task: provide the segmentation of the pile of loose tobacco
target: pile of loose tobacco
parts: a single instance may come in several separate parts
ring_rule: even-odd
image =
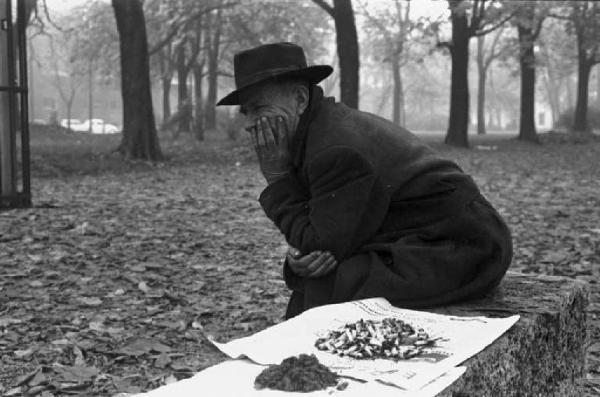
[[[255,380],[255,387],[258,389],[268,388],[278,390],[300,392],[310,392],[318,390],[323,390],[331,386],[336,386],[338,381],[338,375],[320,363],[314,355],[301,354],[297,357],[289,357],[283,360],[280,365],[271,365],[260,373]],[[338,389],[342,390],[343,386],[338,385]]]
[[[390,358],[395,360],[406,359],[421,355],[425,347],[434,346],[437,339],[433,339],[422,329],[415,330],[411,325],[395,318],[386,318],[381,321],[366,320],[362,319],[354,323],[347,324],[339,330],[331,331],[324,337],[317,339],[315,346],[320,350],[328,351],[343,356],[347,356],[358,359]]]

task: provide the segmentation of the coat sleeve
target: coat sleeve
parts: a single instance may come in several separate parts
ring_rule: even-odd
[[[356,151],[350,148],[338,146],[321,151],[308,165],[308,187],[302,185],[293,174],[279,180],[267,187],[260,196],[260,202],[266,214],[276,225],[284,235],[288,243],[298,249],[304,254],[317,250],[331,251],[339,262],[345,259],[371,238],[379,228],[387,212],[390,194],[382,185],[369,162]]]

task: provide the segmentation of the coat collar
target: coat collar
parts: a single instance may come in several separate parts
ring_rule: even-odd
[[[291,148],[292,152],[292,164],[297,170],[301,167],[304,157],[306,142],[309,126],[316,114],[318,108],[324,96],[322,88],[316,85],[311,88],[310,95],[309,104],[306,111],[304,113],[300,118],[298,126],[292,140],[292,144]]]

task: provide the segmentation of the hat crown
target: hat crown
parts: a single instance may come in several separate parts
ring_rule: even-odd
[[[234,56],[234,71],[236,87],[238,88],[243,87],[276,75],[290,71],[299,70],[307,67],[307,61],[303,50],[300,46],[287,42],[266,44],[239,53]]]
[[[276,43],[263,45],[237,53],[234,57],[234,72],[236,89],[217,102],[217,106],[226,105],[239,105],[241,100],[240,94],[244,91],[263,81],[277,77],[300,78],[311,84],[317,84],[332,73],[333,67],[326,65],[317,65],[307,66],[306,58],[302,47],[289,42]]]

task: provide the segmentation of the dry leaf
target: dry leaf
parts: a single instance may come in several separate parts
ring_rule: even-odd
[[[53,367],[54,372],[55,372],[60,380],[66,384],[69,383],[83,383],[89,381],[100,373],[97,368],[78,365],[73,366],[57,366]],[[72,386],[66,385],[65,386],[66,390]]]
[[[166,385],[174,383],[178,381],[178,379],[172,374],[165,378],[164,383]]]
[[[138,287],[142,292],[146,293],[150,292],[150,288],[147,284],[146,282],[142,281],[138,283]]]
[[[102,305],[103,301],[99,298],[95,297],[80,297],[79,296],[78,301],[85,305],[90,306],[97,306]]]
[[[154,362],[155,367],[163,369],[167,367],[171,362],[171,359],[167,353],[162,353],[156,358],[155,363]]]

